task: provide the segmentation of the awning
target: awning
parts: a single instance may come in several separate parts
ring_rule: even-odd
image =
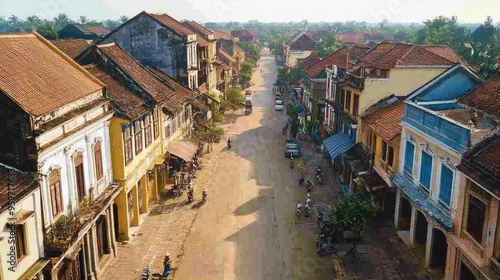
[[[365,189],[369,192],[373,192],[375,191],[384,189],[389,187],[389,186],[377,172],[372,172],[362,177],[362,179],[365,185]]]
[[[184,160],[185,161],[191,161],[196,153],[198,149],[198,147],[194,142],[187,140],[181,140],[173,143],[167,148],[167,151],[175,156],[180,158]]]
[[[17,279],[32,279],[37,276],[40,271],[42,271],[49,262],[51,260],[47,259],[40,259],[37,261],[32,265],[30,267],[22,276]]]
[[[324,140],[323,143],[324,146],[326,151],[328,151],[329,155],[330,155],[331,159],[334,159],[338,156],[345,153],[355,145],[355,143],[347,134],[339,133],[338,133]]]
[[[31,217],[35,212],[33,211],[26,210],[20,209],[13,217],[9,218],[8,219],[10,224],[12,224],[21,225],[25,223],[27,219]]]

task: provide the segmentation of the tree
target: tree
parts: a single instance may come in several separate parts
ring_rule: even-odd
[[[210,152],[212,149],[212,144],[215,143],[219,143],[222,139],[225,133],[223,129],[223,128],[212,125],[199,125],[193,132],[191,135],[191,139],[199,141],[203,143],[207,143],[207,152]]]
[[[58,28],[52,23],[46,20],[44,20],[42,24],[37,28],[37,32],[45,38],[49,40],[53,40],[58,38],[58,36],[59,28]]]
[[[233,112],[241,108],[244,103],[244,99],[242,94],[240,90],[236,88],[228,88],[226,91],[224,100],[223,101],[221,106],[225,108],[225,109],[232,110]]]
[[[373,204],[367,199],[357,194],[351,194],[344,198],[340,199],[330,213],[330,223],[336,228],[347,231],[361,232],[370,219],[374,217],[379,210],[379,208]]]
[[[246,61],[241,64],[240,74],[241,73],[252,73],[252,64],[250,62]]]
[[[125,16],[121,16],[119,19],[120,22],[123,23],[127,22],[129,19],[129,17]]]
[[[249,82],[251,81],[251,74],[245,73],[240,73],[239,78],[239,82],[242,87],[247,87]]]
[[[26,28],[29,30],[34,30],[38,29],[43,22],[38,16],[34,15],[30,16],[29,16],[25,19],[27,20],[26,24]]]
[[[65,14],[64,13],[60,13],[53,19],[55,23],[56,27],[60,28],[59,29],[64,27],[73,21]]]
[[[81,24],[85,24],[88,23],[88,18],[85,16],[79,16],[79,20]]]
[[[20,18],[15,15],[11,15],[8,19],[8,21],[9,25],[12,30],[17,32],[21,31],[21,28],[19,19]]]
[[[317,56],[321,58],[323,58],[333,53],[342,47],[341,43],[336,42],[335,37],[332,35],[327,35],[318,42],[317,42],[316,46]]]

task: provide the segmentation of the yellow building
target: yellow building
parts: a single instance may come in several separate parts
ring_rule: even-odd
[[[176,82],[160,70],[147,70],[116,44],[112,43],[93,47],[79,60],[83,64],[90,64],[85,67],[107,86],[107,95],[111,100],[116,112],[111,120],[110,129],[111,152],[114,181],[120,184],[123,188],[115,200],[119,240],[129,240],[134,232],[141,224],[145,215],[150,209],[152,203],[159,198],[159,194],[165,190],[165,151],[164,138],[180,130],[190,120],[191,108],[188,102],[194,97],[194,93]],[[189,93],[181,93],[179,87]],[[176,83],[175,87],[171,87],[172,83]],[[112,71],[113,77],[109,76]]]

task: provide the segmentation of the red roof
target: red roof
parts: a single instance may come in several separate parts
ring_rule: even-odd
[[[188,27],[194,30],[203,35],[204,38],[207,39],[209,35],[214,35],[214,32],[211,31],[195,21],[183,21],[183,24]]]
[[[236,30],[231,30],[231,36],[236,37],[254,37],[256,36],[249,31],[245,29],[234,29]]]
[[[405,110],[405,104],[403,100],[399,100],[381,109],[366,115],[362,117],[363,123],[367,125],[378,135],[386,141],[390,141],[397,137],[401,132],[402,128],[401,126],[402,118],[404,114]]]
[[[232,68],[221,60],[219,59],[217,59],[216,62],[215,62],[218,67],[224,70],[228,71]]]
[[[447,46],[441,46],[437,45],[439,46],[423,46],[425,49],[430,51],[444,58],[454,62],[457,63],[461,61],[460,57],[459,57],[451,47]]]
[[[191,35],[196,33],[194,32],[175,19],[166,14],[159,14],[149,13],[149,15],[167,27],[168,27],[173,30],[179,34],[184,35]]]
[[[236,61],[233,57],[226,52],[223,48],[221,48],[217,51],[217,55],[223,59],[223,60],[225,59],[233,63],[237,62]]]
[[[459,99],[459,103],[464,104],[494,116],[500,119],[500,73],[497,74],[489,80],[478,86],[472,90],[464,96]]]
[[[31,193],[36,190],[39,186],[36,173],[26,172],[22,172],[12,168],[0,165],[0,214],[8,210],[9,205],[12,205],[13,202],[17,202]],[[20,208],[15,210],[21,210]]]
[[[110,30],[101,26],[98,26],[84,25],[84,29],[85,28],[95,34],[100,35],[105,35],[109,33],[110,31]]]
[[[354,46],[349,48],[347,47],[342,48],[338,50],[332,54],[324,58],[313,64],[305,70],[306,74],[311,77],[315,77],[318,75],[328,67],[335,65],[340,68],[345,68],[347,63],[347,50],[349,49],[349,60],[356,60],[362,54],[366,51],[366,47]],[[349,63],[349,68],[355,64]]]
[[[62,39],[58,40],[51,40],[52,45],[53,44],[60,49],[60,50],[73,59],[74,59],[85,50],[90,47],[90,44],[84,39]]]
[[[365,41],[366,33],[362,32],[344,32],[340,34],[338,34],[335,36],[336,40],[344,43],[350,43],[363,42]]]
[[[216,39],[222,39],[232,41],[233,39],[233,37],[228,33],[221,31],[217,30],[213,30],[213,32],[215,36]]]
[[[313,52],[313,53],[304,59],[298,66],[299,68],[306,69],[308,68],[319,61],[321,60],[317,57],[317,56],[315,52]]]
[[[441,65],[451,66],[456,63],[432,52],[423,47],[416,45],[400,43],[392,43],[384,42],[379,44],[373,48],[364,55],[360,57],[360,61],[366,63],[364,66],[369,67],[385,69],[389,69],[398,66],[443,66]]]
[[[290,46],[300,39],[300,38],[304,36],[308,37],[313,41],[314,41],[311,35],[308,33],[304,31],[299,32],[295,37],[294,37],[289,41],[285,44],[289,46]]]

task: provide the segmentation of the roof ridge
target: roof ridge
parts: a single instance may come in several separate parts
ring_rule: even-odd
[[[449,59],[437,54],[433,52],[432,52],[424,47],[423,47],[419,45],[414,45],[425,51],[426,52],[427,52],[435,56],[443,59],[454,64],[458,63],[456,62],[455,62]]]
[[[396,61],[395,65],[399,65],[399,62],[405,58],[408,54],[416,48],[416,45],[412,45],[412,47],[408,49],[408,51]]]
[[[317,64],[324,61],[326,59],[331,57],[336,54],[342,50],[343,50],[349,47],[345,46],[344,46],[333,53],[323,58],[316,62],[311,65],[306,69],[304,70],[306,71]]]

